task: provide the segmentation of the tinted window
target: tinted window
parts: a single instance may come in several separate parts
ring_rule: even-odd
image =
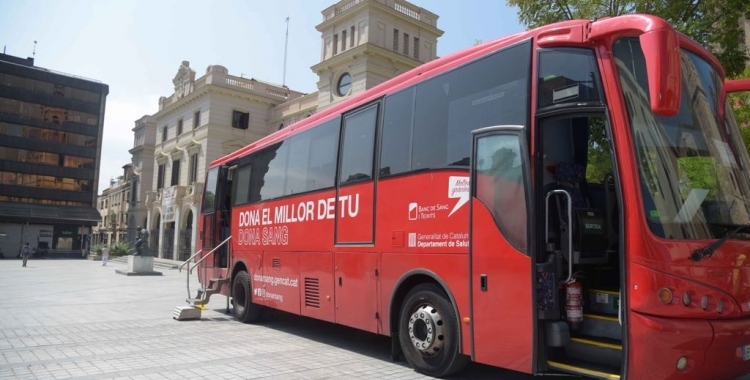
[[[239,166],[234,183],[235,187],[234,194],[234,204],[237,205],[243,204],[248,202],[249,198],[250,177],[251,169],[251,165],[252,164],[249,163]]]
[[[255,154],[253,158],[251,174],[250,202],[254,202],[276,198],[284,195],[285,185],[285,174],[289,149],[289,141],[284,141]]]
[[[436,168],[450,166],[468,166],[471,142],[470,132],[475,129],[496,125],[525,125],[527,121],[527,97],[531,55],[530,43],[524,43],[493,54],[418,85],[416,98],[412,160],[412,170],[424,168]]]
[[[600,83],[598,67],[594,51],[590,49],[574,48],[545,49],[539,53],[539,95],[538,108],[573,102],[600,101]]]
[[[339,125],[338,118],[320,126],[291,137],[289,159],[287,170],[287,179],[285,189],[285,195],[289,195],[326,188],[334,185]]]
[[[202,213],[210,213],[214,212],[215,208],[215,203],[216,191],[218,172],[218,168],[214,168],[209,171],[206,182],[203,201],[202,208]]]
[[[372,173],[375,130],[377,118],[377,108],[376,104],[345,118],[343,136],[344,140],[341,164],[340,179],[340,184],[345,184],[365,180],[372,179]]]
[[[307,163],[308,170],[307,173],[306,188],[310,191],[332,187],[334,186],[336,169],[336,161],[338,154],[338,148],[340,124],[341,118],[336,118],[309,132],[311,134],[310,141],[310,153]]]
[[[475,188],[476,196],[490,211],[504,236],[509,243],[521,252],[526,252],[527,242],[527,219],[525,188],[521,147],[518,136],[501,134],[482,137],[477,140],[476,157],[477,161],[475,179],[477,184]]]
[[[381,145],[380,172],[380,176],[387,176],[406,172],[411,169],[411,140],[415,88],[413,87],[404,91],[385,97],[383,123],[383,133]]]

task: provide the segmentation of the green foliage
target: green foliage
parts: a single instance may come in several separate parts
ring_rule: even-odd
[[[744,70],[747,55],[744,44],[744,35],[739,23],[740,18],[744,16],[750,18],[750,0],[716,0],[694,1],[650,0],[611,1],[581,0],[506,0],[508,5],[518,7],[519,21],[528,27],[535,27],[559,21],[575,19],[587,19],[591,20],[607,16],[640,13],[654,14],[666,20],[678,30],[705,46],[715,54],[730,77],[738,74]]]
[[[96,255],[101,255],[103,245],[101,244],[95,244],[91,246],[90,251],[91,252],[98,254]]]
[[[715,200],[717,190],[719,186],[719,182],[716,173],[716,163],[714,157],[706,157],[696,156],[694,157],[682,157],[678,159],[678,164],[680,175],[680,191],[682,199],[686,199],[692,189],[704,189],[709,191],[706,197],[707,200]]]
[[[729,95],[729,101],[733,107],[733,111],[740,129],[743,140],[750,153],[750,92],[742,92],[738,93],[733,93]],[[742,73],[733,79],[750,78],[750,65]]]
[[[609,136],[607,136],[603,118],[589,118],[590,129],[588,153],[588,163],[586,171],[587,183],[603,183],[605,176],[613,171]]]
[[[123,241],[121,242],[117,242],[113,243],[110,247],[110,255],[117,256],[123,256],[127,255],[131,252],[133,251],[133,247],[131,247],[129,243]]]

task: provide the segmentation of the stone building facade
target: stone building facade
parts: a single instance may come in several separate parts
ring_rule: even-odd
[[[127,241],[128,231],[128,225],[127,220],[131,187],[130,183],[132,175],[132,164],[127,164],[123,166],[123,175],[110,180],[110,186],[102,192],[97,201],[97,207],[102,220],[93,227],[92,238],[92,244],[105,244],[110,245],[116,242],[122,242]]]
[[[443,33],[437,26],[438,15],[403,0],[343,0],[323,10],[323,20],[316,28],[321,34],[321,62],[311,68],[319,77],[316,93],[304,94],[281,86],[233,75],[223,66],[211,64],[198,79],[187,61],[182,62],[173,80],[174,93],[159,100],[159,111],[136,120],[134,145],[131,150],[133,171],[128,223],[147,227],[150,233],[150,248],[161,258],[184,260],[196,252],[199,209],[206,168],[210,162],[344,99],[373,87],[395,76],[436,58],[437,40]]]

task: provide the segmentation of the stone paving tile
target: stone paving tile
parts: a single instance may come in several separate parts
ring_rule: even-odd
[[[111,261],[109,267],[87,260],[30,260],[27,268],[20,268],[20,260],[0,260],[0,293],[3,297],[0,313],[0,380],[13,379],[139,380],[172,379],[342,380],[363,379],[419,380],[431,378],[417,373],[404,364],[389,361],[390,341],[386,338],[323,322],[306,319],[282,313],[271,313],[268,320],[258,325],[240,324],[224,313],[226,302],[224,297],[214,297],[200,321],[176,321],[171,318],[175,306],[184,305],[186,273],[160,268],[164,276],[130,277],[116,274],[114,269],[124,269],[124,264]],[[531,380],[532,376],[472,364],[456,379]],[[197,276],[193,276],[190,284],[197,284]]]
[[[224,313],[226,301],[222,296],[212,300],[200,321],[174,321],[171,312],[184,301],[186,273],[160,269],[164,276],[148,277],[130,277],[116,274],[114,269],[122,269],[124,264],[113,262],[107,267],[86,260],[31,260],[27,268],[21,268],[18,260],[0,260],[0,293],[4,296],[0,312],[0,379],[145,379],[295,379],[306,380],[329,379],[427,379],[401,363],[389,362],[389,339],[327,323],[305,319],[281,313],[272,313],[267,321],[259,325],[240,324]],[[525,375],[472,365],[466,372],[471,379],[531,379]],[[197,284],[197,276],[193,276],[190,283]]]

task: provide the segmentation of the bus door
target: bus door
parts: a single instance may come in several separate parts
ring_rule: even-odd
[[[342,122],[337,193],[335,205],[335,219],[336,223],[335,236],[336,249],[334,254],[335,266],[335,283],[336,323],[374,332],[378,331],[378,322],[375,317],[377,312],[377,279],[375,275],[377,262],[377,256],[374,249],[374,204],[375,182],[373,176],[373,166],[379,103],[374,103],[363,107],[349,114],[345,115]]]
[[[202,243],[201,247],[204,256],[207,254],[228,237],[230,233],[230,216],[231,204],[230,199],[231,191],[229,191],[227,175],[228,169],[222,166],[213,168],[209,170],[206,181],[201,210],[202,224],[202,230],[200,233]],[[227,268],[227,261],[228,244],[225,244],[210,257],[204,261],[204,265],[210,267]]]
[[[527,372],[531,372],[533,351],[532,276],[532,264],[527,231],[530,205],[528,196],[529,178],[529,157],[524,128],[520,126],[495,126],[472,131],[471,190],[470,215],[470,262],[472,359],[482,363]]]

